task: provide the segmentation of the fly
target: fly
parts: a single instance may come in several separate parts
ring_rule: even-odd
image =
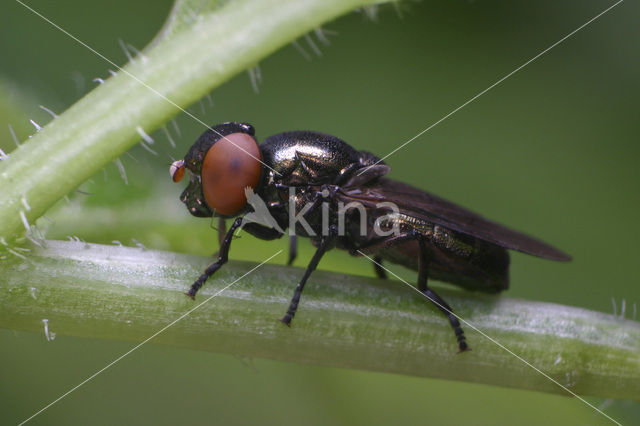
[[[391,169],[372,153],[355,149],[337,137],[313,131],[295,131],[276,134],[257,144],[254,127],[245,123],[230,122],[217,125],[204,132],[190,149],[184,159],[174,162],[170,169],[171,178],[178,183],[187,170],[191,181],[180,197],[192,215],[199,217],[219,217],[222,231],[225,219],[236,218],[221,240],[217,261],[208,266],[186,294],[193,298],[208,278],[227,262],[233,234],[239,227],[262,240],[280,239],[290,227],[290,264],[296,253],[296,235],[310,238],[317,249],[298,284],[288,309],[281,321],[289,326],[296,313],[304,286],[326,251],[336,247],[357,256],[364,254],[373,257],[377,276],[386,277],[380,263],[384,260],[418,270],[417,287],[448,319],[456,335],[459,351],[469,349],[463,331],[449,304],[427,285],[429,278],[451,283],[472,291],[497,293],[509,287],[509,249],[556,261],[569,261],[570,256],[545,243],[491,221],[441,198],[385,176]]]

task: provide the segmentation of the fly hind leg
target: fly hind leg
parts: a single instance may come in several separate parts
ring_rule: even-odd
[[[434,291],[427,286],[428,276],[428,252],[423,235],[418,235],[417,238],[419,246],[419,262],[418,281],[417,286],[419,291],[423,293],[448,319],[453,329],[457,339],[459,348],[459,353],[470,349],[467,344],[464,334],[458,319],[447,302],[443,299]]]
[[[364,246],[351,252],[363,254],[367,253],[375,253],[389,248],[397,244],[407,243],[413,241],[418,243],[418,278],[417,289],[424,295],[447,317],[453,329],[457,339],[459,349],[460,353],[469,349],[462,329],[458,319],[447,302],[443,299],[434,291],[427,286],[429,262],[429,251],[424,236],[418,231],[414,229],[400,235],[389,238],[381,242],[377,242],[368,246]],[[384,269],[378,260],[379,256],[375,256],[372,260],[376,265],[376,269]]]

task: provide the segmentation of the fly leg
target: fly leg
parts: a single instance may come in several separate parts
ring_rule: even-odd
[[[292,265],[294,261],[297,256],[297,237],[294,233],[294,235],[290,235],[289,246],[289,258],[287,264],[288,265]]]
[[[289,246],[289,256],[288,260],[287,265],[292,265],[297,256],[297,237],[294,232],[294,234],[290,235]],[[322,201],[325,196],[323,191],[318,191],[315,195],[313,200],[313,204],[311,210],[315,210]],[[280,185],[277,187],[284,188],[289,188],[288,186]]]
[[[222,247],[225,238],[226,232],[226,226],[225,219],[223,218],[219,218],[218,223],[218,237],[219,247]]]
[[[382,263],[383,259],[379,256],[375,256],[373,259],[373,264],[375,272],[377,277],[381,279],[387,279],[387,275],[386,270],[382,267]]]
[[[218,236],[219,248],[222,246],[226,233],[226,222],[224,218],[220,217],[219,219],[218,217],[217,234]],[[219,250],[216,250],[212,255],[214,258],[219,255]]]
[[[288,326],[289,326],[297,310],[298,304],[304,287],[309,277],[318,265],[322,257],[333,241],[337,233],[337,228],[333,225],[329,231],[329,235],[323,236],[318,247],[307,268],[301,280],[297,286],[289,307],[284,317],[279,320]]]
[[[460,353],[469,349],[465,339],[464,333],[457,318],[453,313],[451,308],[446,301],[439,296],[436,292],[432,290],[427,286],[428,274],[428,266],[429,262],[428,257],[428,251],[423,236],[418,233],[417,238],[419,246],[419,266],[417,287],[449,320],[457,339]]]
[[[235,220],[229,230],[226,234],[220,246],[219,255],[218,260],[207,267],[203,273],[192,285],[186,295],[193,299],[198,291],[210,276],[214,274],[220,267],[228,261],[228,253],[233,235],[236,229],[241,226],[243,218],[241,217]]]
[[[448,319],[453,329],[456,336],[460,352],[464,351],[469,349],[465,339],[464,333],[457,318],[448,303],[427,286],[429,261],[429,252],[424,236],[418,231],[414,229],[407,232],[366,246],[362,246],[358,249],[352,250],[352,253],[358,253],[362,254],[371,253],[375,254],[392,246],[398,244],[405,244],[413,241],[417,242],[419,251],[418,256],[418,281],[417,286],[418,290],[428,298]],[[376,255],[372,258],[378,268],[383,269],[378,259],[380,256]]]
[[[289,255],[287,265],[292,265],[297,256],[297,236],[294,234],[290,235],[289,242]],[[282,207],[288,206],[284,203],[280,201],[276,202],[271,202],[269,205],[269,209],[284,208]],[[276,184],[276,187],[280,189],[286,188],[287,189],[290,187],[285,185],[280,184]]]

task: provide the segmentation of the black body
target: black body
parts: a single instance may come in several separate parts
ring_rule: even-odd
[[[571,258],[549,245],[485,219],[476,214],[416,188],[384,177],[390,168],[371,153],[356,150],[336,137],[316,132],[294,131],[268,137],[259,146],[263,161],[269,168],[263,166],[261,181],[255,191],[269,206],[269,211],[283,231],[289,226],[289,187],[295,187],[295,212],[307,204],[313,205],[304,216],[314,232],[297,225],[295,234],[310,238],[318,249],[297,288],[290,307],[282,321],[288,325],[295,314],[303,287],[326,250],[336,247],[347,250],[354,255],[367,255],[373,258],[378,276],[384,276],[381,259],[409,267],[419,272],[417,286],[449,319],[457,337],[460,351],[467,349],[463,332],[449,305],[427,286],[427,277],[452,283],[470,290],[494,293],[509,288],[509,256],[506,249],[512,249],[547,259],[565,261]],[[190,185],[180,197],[194,216],[213,216],[204,200],[199,175],[202,158],[213,144],[223,136],[236,132],[255,134],[250,124],[226,123],[205,132],[193,146],[185,158],[185,165],[192,173]],[[188,294],[193,297],[207,278],[226,262],[233,232],[242,224],[242,216],[252,210],[248,206],[237,218],[221,242],[220,256],[193,285]],[[339,235],[338,203],[358,202],[367,209],[366,233],[361,235],[361,219],[358,210],[348,210],[344,232]],[[246,231],[261,239],[274,239],[285,235],[275,229],[249,222],[243,226]],[[400,234],[382,237],[373,232],[374,221],[383,216],[387,217],[380,225],[384,231],[396,226]],[[321,215],[323,202],[329,206],[329,227],[323,234]],[[391,210],[377,207],[378,203],[387,201],[398,205],[399,213],[388,216]],[[292,250],[290,261],[295,257],[295,239],[292,237]]]

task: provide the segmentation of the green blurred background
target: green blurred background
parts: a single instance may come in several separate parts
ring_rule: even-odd
[[[409,182],[556,245],[574,256],[574,261],[565,265],[513,253],[511,288],[504,296],[572,305],[610,313],[625,300],[628,319],[640,301],[636,268],[640,233],[637,210],[640,205],[638,156],[640,51],[638,47],[640,6],[628,0],[387,159],[393,178]],[[247,74],[241,74],[214,92],[188,110],[209,124],[239,119],[255,125],[259,139],[285,130],[314,129],[337,135],[356,147],[385,155],[614,3],[604,1],[421,1],[381,7],[375,22],[363,13],[354,13],[328,25],[330,45],[326,47],[313,37],[323,56],[317,56],[304,38],[299,40],[311,61],[290,45],[260,63],[263,82],[255,94]],[[414,423],[445,424],[606,424],[606,419],[577,400],[561,396],[472,384],[237,358],[148,344],[35,419],[34,424],[106,424],[245,423],[376,424]],[[146,247],[208,255],[217,249],[216,232],[208,221],[190,217],[177,198],[184,186],[170,183],[167,169],[172,157],[180,158],[204,128],[183,113],[168,128],[178,147],[173,150],[162,132],[155,132],[157,157],[138,147],[122,158],[129,179],[126,186],[113,164],[79,188],[94,195],[73,194],[46,215],[54,220],[46,237],[64,239],[72,235],[91,242],[143,243]],[[0,3],[0,147],[7,153],[15,146],[8,129],[10,123],[22,141],[33,131],[29,118],[44,126],[51,118],[38,104],[60,113],[97,84],[92,79],[107,76],[109,65],[18,4],[8,0]],[[50,343],[41,335],[0,329],[0,424],[19,422],[130,348],[132,343],[68,338],[61,329],[58,339]],[[142,48],[156,34],[171,6],[171,0],[92,2],[30,0],[28,4],[112,60],[123,65],[127,60],[117,40]],[[231,258],[258,261],[287,246],[287,241],[263,242],[246,235],[234,242]],[[322,262],[320,268],[355,274],[373,275],[369,263],[334,250]],[[640,407],[635,402],[588,399],[624,424],[639,423]],[[296,266],[305,266],[313,249],[302,241]],[[394,268],[411,281],[414,273]],[[482,337],[467,329],[470,342]]]

